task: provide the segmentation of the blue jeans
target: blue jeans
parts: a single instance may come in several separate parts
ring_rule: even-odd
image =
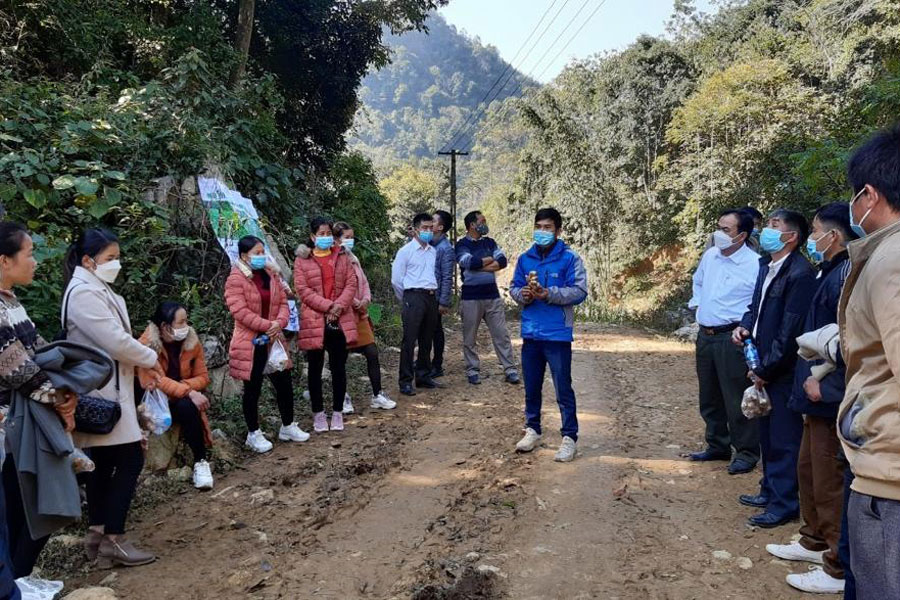
[[[0,480],[0,600],[21,600],[21,595],[15,583],[15,579],[12,562],[9,550],[9,537],[6,520],[6,508],[5,493],[2,486],[2,480]]]
[[[767,416],[759,418],[761,451],[763,467],[763,478],[761,494],[769,498],[766,511],[780,517],[796,517],[799,513],[799,506],[797,464],[803,430],[803,416],[789,408],[788,403],[792,390],[792,383],[771,383],[766,386],[772,405],[772,411]]]
[[[851,493],[851,485],[854,479],[854,476],[848,464],[846,464],[844,478],[844,506],[841,529],[841,535],[839,543],[839,558],[844,569],[845,579],[844,600],[857,600],[856,587],[856,581],[851,566],[850,536],[848,522],[848,515],[849,501]]]
[[[524,379],[526,427],[531,427],[536,433],[541,433],[542,390],[546,367],[549,366],[561,415],[562,425],[561,434],[577,441],[578,427],[576,412],[576,400],[571,377],[572,348],[570,342],[561,342],[524,339],[522,349],[522,367]]]

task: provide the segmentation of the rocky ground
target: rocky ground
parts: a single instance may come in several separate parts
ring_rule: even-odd
[[[218,480],[214,492],[178,494],[133,522],[133,536],[160,555],[160,561],[146,567],[109,572],[89,570],[85,576],[68,580],[68,588],[104,585],[107,598],[148,599],[262,598],[308,599],[388,598],[439,599],[510,598],[520,600],[559,598],[650,599],[802,598],[787,588],[783,576],[806,567],[772,559],[764,550],[765,543],[788,540],[797,532],[794,525],[773,532],[747,529],[744,521],[753,512],[737,504],[737,494],[752,491],[760,475],[728,476],[722,463],[696,466],[680,455],[701,446],[702,428],[696,408],[696,383],[691,346],[632,329],[582,325],[579,330],[573,369],[581,430],[578,460],[565,466],[551,461],[559,441],[558,416],[548,380],[545,445],[531,455],[516,455],[512,450],[521,430],[522,389],[504,383],[486,337],[480,342],[489,378],[478,388],[465,383],[457,333],[449,335],[448,388],[402,399],[396,411],[375,413],[362,403],[343,434],[323,434],[302,445],[278,444],[270,455],[246,456],[240,467]],[[396,354],[384,353],[393,391]]]

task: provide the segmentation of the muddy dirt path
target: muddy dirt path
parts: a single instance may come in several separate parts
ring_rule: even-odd
[[[559,441],[558,415],[548,381],[544,446],[531,455],[518,456],[511,450],[521,431],[522,388],[505,384],[486,337],[479,341],[485,366],[491,375],[480,388],[465,384],[457,334],[449,336],[447,389],[421,393],[388,413],[365,410],[350,418],[345,433],[320,435],[300,447],[278,444],[270,455],[248,458],[242,468],[217,481],[213,493],[185,493],[134,524],[134,535],[162,557],[151,566],[117,572],[111,584],[120,598],[139,600],[227,598],[377,598],[650,599],[801,598],[788,590],[783,577],[795,566],[769,559],[764,544],[788,539],[797,531],[793,525],[771,532],[751,531],[743,524],[751,512],[737,504],[736,495],[753,490],[759,474],[729,477],[722,467],[687,463],[678,455],[701,444],[702,430],[697,410],[692,347],[627,328],[582,326],[579,331],[573,369],[581,430],[578,460],[562,466],[551,461]],[[109,574],[95,571],[82,584],[96,584]],[[394,374],[396,355],[388,354],[385,369]],[[715,559],[714,551],[728,551],[732,559]]]

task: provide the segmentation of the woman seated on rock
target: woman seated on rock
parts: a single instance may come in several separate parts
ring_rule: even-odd
[[[210,383],[202,345],[194,329],[188,325],[188,314],[186,308],[178,302],[167,301],[160,304],[139,341],[158,353],[158,363],[151,369],[140,368],[138,372],[142,387],[150,390],[154,385],[168,397],[173,423],[181,426],[182,436],[192,451],[194,460],[193,481],[197,489],[207,490],[213,488],[213,479],[208,461],[207,448],[212,447],[212,436],[206,413],[210,404],[208,398],[202,393]]]

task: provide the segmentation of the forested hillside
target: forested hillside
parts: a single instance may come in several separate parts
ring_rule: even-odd
[[[892,0],[744,0],[727,2],[714,16],[697,16],[690,2],[680,2],[667,39],[643,37],[622,51],[570,65],[552,84],[520,100],[509,100],[509,110],[494,110],[477,137],[471,157],[466,161],[468,190],[462,190],[468,206],[483,206],[493,221],[513,224],[492,229],[511,251],[522,250],[528,242],[528,220],[538,205],[556,205],[567,217],[567,237],[588,260],[594,305],[607,316],[629,315],[645,318],[685,299],[689,274],[721,208],[752,204],[764,212],[782,205],[808,211],[824,203],[849,198],[843,165],[852,147],[876,129],[894,123],[900,115],[900,4]]]
[[[498,102],[513,94],[522,95],[516,88],[534,83],[513,69],[502,59],[496,49],[466,35],[447,23],[439,13],[433,13],[426,21],[428,32],[413,32],[398,36],[387,36],[384,41],[391,50],[391,64],[367,74],[358,95],[363,104],[356,118],[351,145],[371,158],[379,166],[389,168],[406,159],[432,159],[454,131],[476,111],[486,96],[488,104],[495,96]],[[502,75],[501,85],[492,89],[492,84]]]

